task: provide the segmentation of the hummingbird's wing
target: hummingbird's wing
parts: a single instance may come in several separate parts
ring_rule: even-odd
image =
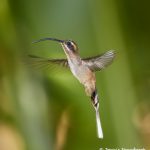
[[[112,62],[115,57],[116,53],[114,50],[110,50],[102,54],[92,57],[82,59],[92,71],[101,71],[99,70],[103,69],[112,63]]]
[[[56,66],[60,66],[68,68],[69,66],[68,67],[68,63],[67,59],[52,59],[44,58],[32,55],[28,55],[30,59],[29,62],[30,60],[30,64],[34,66],[39,68],[43,68],[47,69],[52,68]]]

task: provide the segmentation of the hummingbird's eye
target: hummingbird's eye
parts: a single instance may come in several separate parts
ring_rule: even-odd
[[[72,46],[72,43],[69,41],[66,43],[68,47]]]
[[[67,41],[66,44],[69,49],[74,51],[75,49],[74,45],[71,41]]]

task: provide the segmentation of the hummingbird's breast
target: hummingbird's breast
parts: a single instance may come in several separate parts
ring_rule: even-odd
[[[70,69],[73,74],[79,81],[79,82],[85,86],[85,88],[88,88],[91,92],[94,88],[95,90],[95,81],[96,83],[95,75],[86,65],[82,60],[80,63],[75,61],[68,60],[68,61],[70,68]]]

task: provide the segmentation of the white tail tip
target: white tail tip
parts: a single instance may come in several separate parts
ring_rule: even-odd
[[[101,124],[100,117],[98,109],[96,111],[96,118],[97,130],[98,138],[103,139],[103,133]]]

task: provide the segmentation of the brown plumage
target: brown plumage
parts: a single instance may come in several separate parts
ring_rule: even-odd
[[[92,57],[84,58],[82,59],[79,54],[79,50],[77,45],[74,41],[70,40],[61,40],[53,38],[45,38],[34,42],[34,43],[47,40],[52,40],[61,43],[63,49],[67,57],[67,59],[53,59],[43,58],[35,56],[30,56],[34,61],[42,63],[46,65],[59,65],[70,69],[73,75],[78,79],[80,83],[84,86],[86,94],[91,97],[91,101],[96,112],[96,120],[97,124],[98,136],[99,138],[103,138],[103,134],[101,126],[100,118],[99,113],[99,103],[98,96],[96,88],[96,84],[95,71],[99,71],[111,64],[114,59],[116,54],[114,50],[110,50],[102,54]]]

